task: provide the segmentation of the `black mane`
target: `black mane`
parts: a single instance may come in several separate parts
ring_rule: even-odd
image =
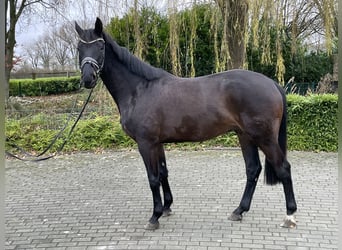
[[[134,73],[145,78],[147,80],[154,80],[159,78],[163,76],[170,73],[168,73],[162,69],[154,67],[144,62],[129,52],[129,50],[124,47],[119,46],[108,34],[104,33],[103,34],[106,44],[109,44],[113,51],[121,62],[126,65],[129,70]]]

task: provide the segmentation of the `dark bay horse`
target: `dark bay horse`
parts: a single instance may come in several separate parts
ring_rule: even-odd
[[[265,154],[265,179],[267,184],[273,185],[279,183],[283,184],[286,202],[287,216],[282,226],[291,227],[296,225],[293,215],[297,209],[291,176],[290,165],[286,158],[287,145],[286,122],[286,98],[284,92],[280,86],[272,80],[261,74],[245,70],[232,70],[207,76],[192,78],[183,78],[177,77],[161,69],[153,67],[135,57],[126,49],[118,45],[109,35],[104,32],[101,20],[97,18],[94,29],[84,30],[75,22],[76,30],[80,38],[78,46],[80,66],[82,74],[81,80],[86,88],[93,88],[96,84],[99,75],[118,106],[122,128],[129,136],[135,140],[146,167],[149,182],[153,197],[153,214],[145,228],[150,230],[157,229],[159,225],[158,219],[163,215],[169,215],[171,211],[170,207],[173,201],[168,179],[168,173],[163,145],[164,143],[189,141],[197,142],[209,139],[230,131],[235,131],[238,136],[246,166],[247,183],[240,203],[228,219],[241,221],[243,213],[249,211],[252,198],[262,166],[259,159],[258,148]],[[161,198],[160,185],[163,191],[164,203]]]

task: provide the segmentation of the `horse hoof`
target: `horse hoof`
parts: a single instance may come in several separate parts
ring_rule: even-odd
[[[232,213],[228,218],[229,220],[234,221],[241,221],[242,219],[242,215],[238,214],[236,214]]]
[[[159,222],[154,223],[148,222],[144,227],[145,230],[155,230],[159,228]]]
[[[169,207],[169,209],[165,209],[163,212],[162,217],[167,217],[171,215],[172,215],[172,211]]]
[[[296,220],[295,219],[294,215],[289,215],[291,216],[286,216],[283,222],[280,226],[284,228],[295,228],[297,224]]]

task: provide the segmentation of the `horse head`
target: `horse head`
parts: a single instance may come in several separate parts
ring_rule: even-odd
[[[100,19],[96,18],[95,27],[94,29],[83,30],[75,21],[75,29],[78,34],[80,39],[77,47],[79,55],[79,60],[81,72],[81,82],[85,85],[83,86],[89,89],[95,87],[99,75],[102,70],[104,65],[105,55],[105,42],[103,38],[103,25]]]

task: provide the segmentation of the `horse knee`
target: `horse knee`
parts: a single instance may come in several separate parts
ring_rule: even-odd
[[[160,185],[160,181],[159,178],[160,180],[159,176],[149,175],[148,178],[150,187],[152,191],[156,189],[159,189]]]

